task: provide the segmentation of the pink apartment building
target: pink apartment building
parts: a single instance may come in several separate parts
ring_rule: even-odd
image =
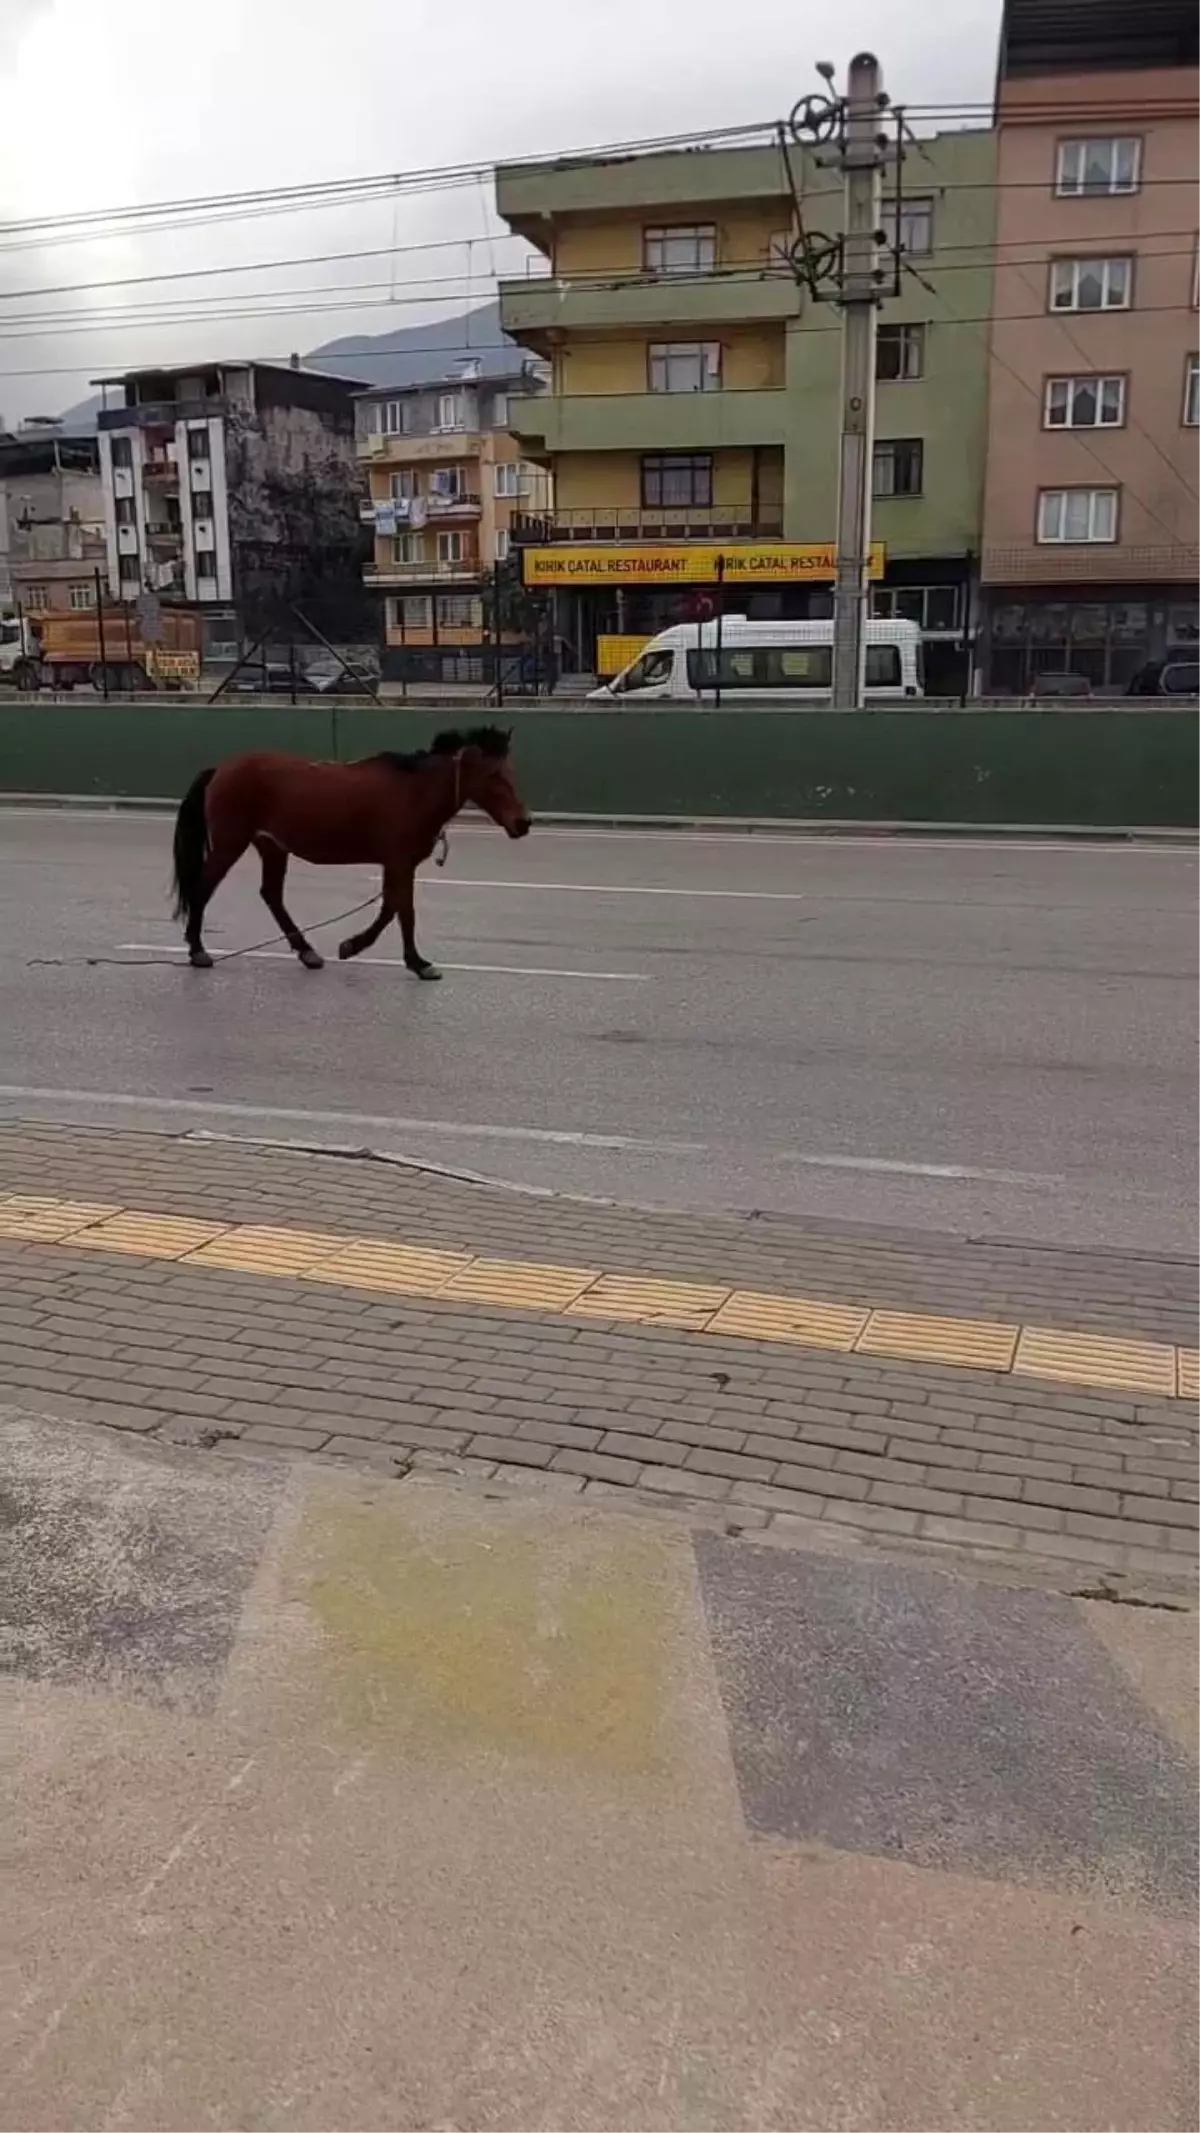
[[[998,163],[996,258],[989,364],[989,433],[981,556],[984,688],[1022,693],[1039,671],[1083,673],[1096,687],[1122,694],[1139,668],[1176,650],[1195,658],[1200,625],[1197,597],[1198,382],[1197,19],[1195,0],[1006,0],[997,95]]]

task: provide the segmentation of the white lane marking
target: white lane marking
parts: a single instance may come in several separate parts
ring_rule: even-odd
[[[271,1118],[310,1124],[353,1125],[416,1135],[452,1136],[660,1154],[707,1154],[706,1143],[495,1124],[486,1124],[262,1104],[21,1085],[0,1085],[0,1101],[30,1101],[203,1115],[216,1114],[250,1118]]]
[[[426,878],[422,886],[446,889],[482,889],[521,893],[536,892],[685,898],[793,902],[814,900],[810,892],[667,886],[546,881],[482,880],[474,878],[448,878],[444,876]]]
[[[936,1179],[978,1181],[1041,1186],[1061,1186],[1066,1180],[1058,1174],[1027,1173],[1019,1171],[961,1165],[918,1163],[892,1159],[813,1154],[784,1151],[779,1160],[808,1167],[827,1168],[917,1176]]]
[[[542,967],[461,964],[439,960],[436,966],[445,971],[582,981],[651,983],[649,974]],[[117,943],[113,952],[159,956],[184,957],[188,951],[177,944],[132,942]],[[238,951],[234,949],[216,948],[213,953],[218,961],[229,955],[236,955],[239,960],[277,960],[287,962],[295,959],[291,951],[278,949]],[[364,954],[355,961],[380,967],[406,968],[402,958]]]

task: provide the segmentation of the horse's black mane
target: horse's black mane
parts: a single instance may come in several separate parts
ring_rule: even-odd
[[[438,733],[428,748],[408,752],[384,751],[364,760],[385,763],[395,770],[407,773],[422,770],[433,758],[460,754],[465,748],[474,748],[488,758],[503,759],[508,756],[511,738],[511,730],[492,725],[485,725],[462,731],[451,729]]]

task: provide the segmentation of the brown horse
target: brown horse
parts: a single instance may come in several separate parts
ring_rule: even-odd
[[[411,754],[385,753],[349,764],[323,763],[276,753],[243,754],[197,775],[179,807],[174,834],[175,916],[183,919],[191,967],[211,968],[213,959],[203,946],[201,927],[206,906],[225,875],[252,844],[262,859],[261,896],[284,937],[307,969],[321,969],[323,962],[283,905],[283,888],[289,856],[317,864],[378,863],[383,871],[381,907],[371,924],[338,946],[341,959],[355,956],[374,943],[394,917],[400,921],[406,967],[423,980],[441,975],[418,951],[415,934],[414,893],[416,866],[429,857],[446,826],[465,804],[474,803],[513,839],[528,835],[532,821],[511,779],[508,761],[511,733],[489,726],[437,735],[429,750]]]

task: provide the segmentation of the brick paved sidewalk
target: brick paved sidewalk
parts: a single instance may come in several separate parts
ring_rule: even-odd
[[[81,1248],[67,1243],[0,1246],[0,1384],[45,1411],[200,1444],[361,1459],[392,1473],[446,1465],[503,1484],[538,1473],[564,1493],[673,1507],[733,1530],[770,1530],[780,1539],[970,1552],[978,1562],[1084,1589],[1102,1577],[1147,1596],[1186,1588],[1196,1557],[1196,1418],[1185,1402],[1090,1391],[995,1373],[791,1348],[774,1343],[392,1295]],[[493,1254],[798,1289],[811,1296],[992,1316],[1030,1310],[1059,1324],[1191,1339],[1194,1272],[1185,1263],[953,1242],[745,1217],[712,1221],[527,1196],[392,1165],[235,1144],[71,1128],[19,1126],[0,1130],[0,1192],[34,1192],[214,1219],[393,1237]]]

